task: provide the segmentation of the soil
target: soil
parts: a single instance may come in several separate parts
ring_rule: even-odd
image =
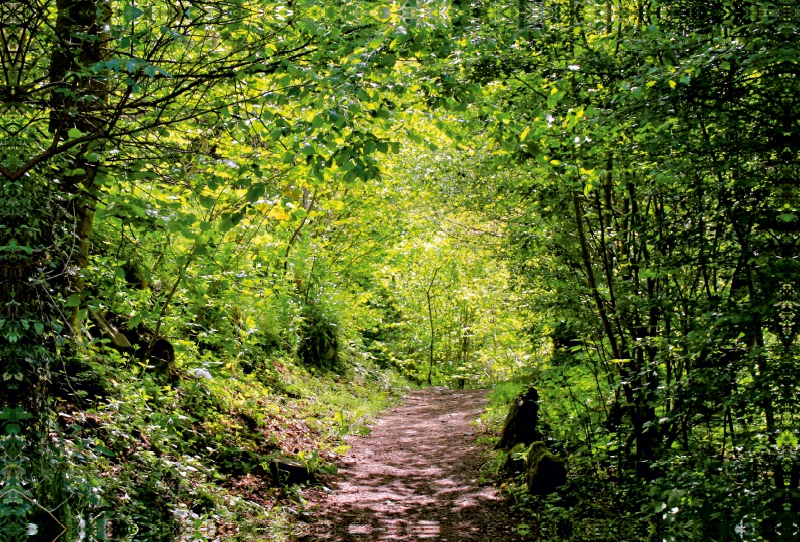
[[[339,474],[323,477],[322,481],[331,491],[320,489],[305,492],[311,517],[301,541],[376,541],[429,539],[441,542],[474,541],[510,542],[524,539],[515,533],[519,520],[514,519],[497,490],[488,483],[479,483],[480,468],[487,461],[487,448],[477,444],[473,423],[483,410],[488,392],[484,390],[455,390],[432,387],[409,393],[402,405],[386,412],[366,437],[346,437],[351,449],[340,462]]]

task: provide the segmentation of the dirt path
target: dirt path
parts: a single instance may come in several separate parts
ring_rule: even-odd
[[[479,468],[485,460],[485,449],[476,445],[472,422],[479,416],[486,401],[487,390],[452,390],[441,388],[428,388],[410,393],[402,405],[386,412],[367,437],[347,437],[351,449],[342,461],[338,475],[325,477],[324,483],[334,491],[327,494],[319,490],[310,497],[310,511],[314,518],[309,525],[309,535],[301,539],[309,541],[437,540],[441,542],[476,541],[509,542],[522,539],[515,532],[517,521],[513,520],[494,487],[478,485]]]

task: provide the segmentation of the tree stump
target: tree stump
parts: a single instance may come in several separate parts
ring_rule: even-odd
[[[522,443],[527,446],[542,437],[537,429],[538,409],[538,394],[534,387],[530,386],[516,397],[512,402],[503,427],[500,439],[495,449],[512,449],[517,443]]]

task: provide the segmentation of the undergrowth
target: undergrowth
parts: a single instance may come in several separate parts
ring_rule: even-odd
[[[276,352],[245,364],[186,348],[176,347],[175,376],[169,382],[147,372],[142,376],[140,366],[116,353],[95,345],[82,352],[84,373],[96,376],[91,384],[75,374],[61,383],[79,393],[66,394],[57,406],[59,433],[52,438],[60,440],[66,457],[65,466],[75,497],[64,506],[91,510],[91,514],[72,515],[65,537],[69,540],[125,540],[145,542],[208,540],[224,535],[226,540],[280,540],[286,536],[288,527],[303,510],[302,493],[274,479],[271,461],[280,456],[302,462],[310,473],[335,471],[335,459],[348,450],[341,437],[348,433],[368,434],[371,419],[407,389],[405,381],[389,369],[381,369],[351,353],[332,373],[301,366],[292,355]],[[44,538],[63,528],[44,519],[31,528]]]
[[[529,378],[497,383],[492,389],[487,406],[478,421],[483,430],[479,442],[492,447],[481,473],[481,481],[495,483],[521,521],[513,529],[525,539],[544,542],[587,541],[642,541],[652,539],[652,527],[648,520],[650,509],[642,509],[641,503],[650,501],[646,487],[632,476],[624,479],[612,478],[606,473],[598,472],[592,458],[582,450],[569,448],[566,443],[553,438],[556,434],[542,419],[540,410],[539,428],[550,451],[566,460],[568,471],[567,483],[556,492],[549,495],[534,495],[529,492],[525,481],[528,447],[519,444],[510,450],[492,449],[497,442],[512,400],[529,384]],[[540,409],[545,409],[549,406],[540,400]]]
[[[488,397],[488,401],[484,411],[479,418],[479,423],[485,428],[485,432],[489,432],[493,434],[498,433],[507,414],[510,403],[522,390],[526,385],[527,381],[524,379],[516,379],[495,383]]]

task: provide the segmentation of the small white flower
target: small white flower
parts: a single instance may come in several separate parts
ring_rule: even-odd
[[[38,528],[37,524],[32,523],[28,523],[27,528],[27,534],[30,536],[38,534]]]
[[[194,377],[199,378],[203,378],[207,380],[211,380],[212,376],[209,371],[203,368],[198,368],[196,369],[190,370],[190,372]]]
[[[187,520],[190,512],[186,509],[183,509],[179,508],[174,510],[173,509],[173,514],[178,520],[182,522]]]
[[[80,541],[84,540],[86,536],[85,530],[86,524],[85,519],[81,517],[78,517],[78,525],[79,531],[77,534],[79,542]]]
[[[576,71],[580,69],[580,66],[578,65],[570,65],[569,64],[568,69],[572,71]]]

